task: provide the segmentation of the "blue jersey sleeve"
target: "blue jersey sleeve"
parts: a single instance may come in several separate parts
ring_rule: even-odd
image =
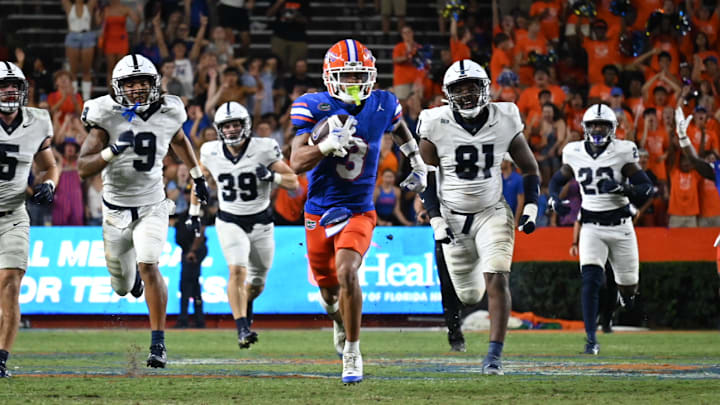
[[[317,121],[313,113],[314,103],[310,95],[305,94],[294,101],[291,107],[290,117],[292,123],[296,130],[296,136],[311,132]]]
[[[398,100],[394,94],[388,92],[388,98],[386,103],[391,107],[391,111],[393,111],[392,116],[391,122],[385,130],[385,132],[392,132],[395,128],[401,119],[403,114],[402,107]]]

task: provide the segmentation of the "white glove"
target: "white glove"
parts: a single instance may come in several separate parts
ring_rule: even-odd
[[[326,139],[319,143],[318,146],[321,152],[324,156],[332,155],[340,158],[345,157],[348,153],[346,149],[356,131],[357,120],[353,117],[348,117],[343,125],[340,125],[340,121],[334,115],[329,119],[330,131]]]
[[[414,153],[410,159],[411,166],[413,170],[404,181],[400,183],[400,187],[406,190],[420,193],[424,191],[427,186],[427,167],[418,153]]]
[[[687,129],[693,117],[694,116],[690,115],[686,118],[684,117],[684,113],[681,107],[677,107],[675,111],[676,130],[680,146],[681,147],[691,146],[691,143],[687,135]]]
[[[430,219],[430,224],[433,229],[434,235],[435,240],[445,244],[455,244],[455,239],[451,229],[443,217],[438,216]]]

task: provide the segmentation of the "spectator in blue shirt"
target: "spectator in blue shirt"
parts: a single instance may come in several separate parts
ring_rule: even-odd
[[[209,117],[205,114],[199,100],[194,99],[189,102],[187,109],[187,114],[188,118],[183,125],[183,131],[195,147],[199,147],[203,142],[200,138],[203,130],[213,124]]]
[[[503,182],[503,193],[504,197],[511,209],[515,214],[515,221],[517,227],[517,222],[521,215],[522,208],[524,204],[524,196],[522,176],[517,172],[513,163],[506,158],[503,161],[501,165],[501,170]]]

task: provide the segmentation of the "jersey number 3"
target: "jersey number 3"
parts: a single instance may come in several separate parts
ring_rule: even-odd
[[[478,175],[480,168],[477,164],[480,156],[477,148],[473,145],[463,145],[456,148],[455,153],[455,158],[456,162],[455,169],[457,177],[466,180],[474,180]],[[484,157],[483,178],[486,179],[491,177],[491,169],[494,163],[494,144],[485,144],[481,146]]]

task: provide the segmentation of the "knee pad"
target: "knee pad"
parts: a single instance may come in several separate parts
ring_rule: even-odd
[[[583,285],[594,286],[592,287],[600,288],[604,284],[605,280],[604,270],[603,267],[596,265],[583,265],[581,268],[582,277],[582,281]]]
[[[130,251],[117,258],[106,256],[106,262],[108,270],[111,276],[111,285],[116,294],[120,296],[125,296],[132,288],[135,282],[136,266],[133,252]]]
[[[471,305],[476,304],[481,301],[484,295],[485,291],[484,289],[474,288],[469,289],[463,289],[456,292],[459,299],[464,305]]]

